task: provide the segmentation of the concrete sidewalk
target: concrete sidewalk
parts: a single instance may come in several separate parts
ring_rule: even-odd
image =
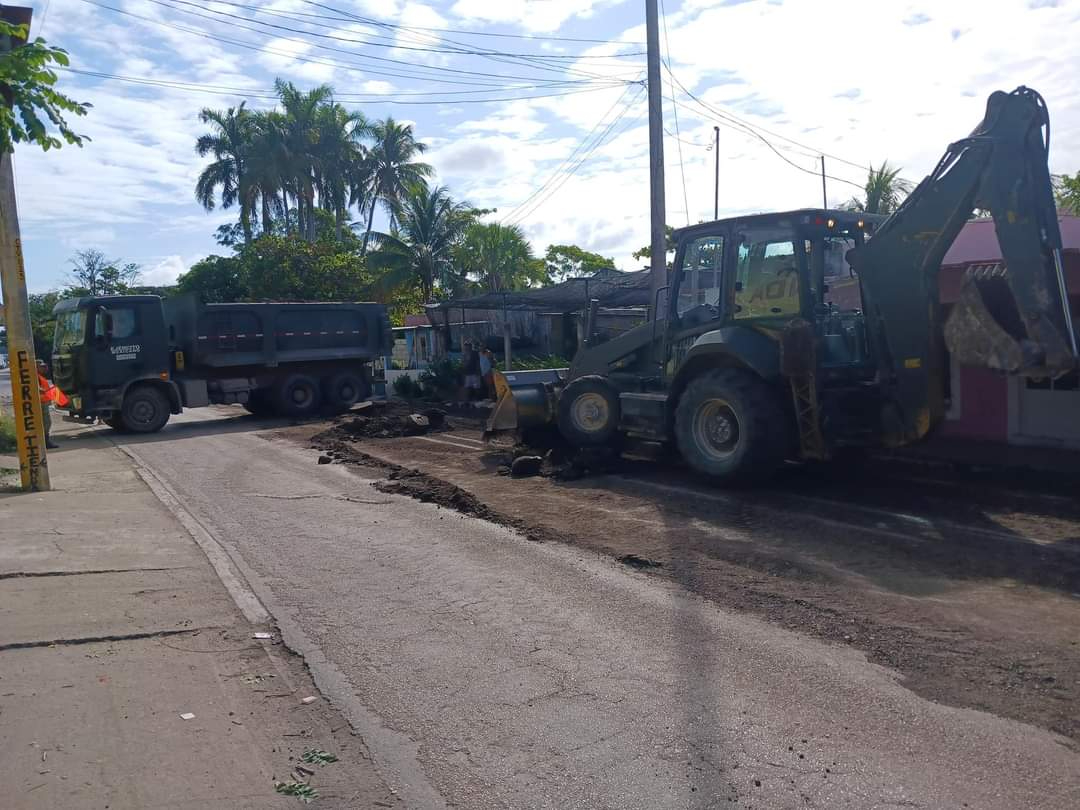
[[[302,661],[280,646],[275,628],[246,619],[192,535],[144,482],[130,459],[108,440],[85,429],[56,424],[60,449],[49,453],[52,493],[0,493],[0,794],[4,808],[282,808],[299,806],[298,799],[276,793],[275,784],[299,776],[319,793],[312,807],[395,807],[400,803],[374,770],[361,741],[316,690]],[[308,773],[294,770],[307,748],[333,752],[340,760],[325,767],[307,764]],[[261,607],[251,595],[245,611],[258,621]],[[255,640],[254,632],[273,632],[273,640]],[[17,467],[13,460],[0,459],[0,467]],[[231,590],[246,589],[241,581],[233,581]]]

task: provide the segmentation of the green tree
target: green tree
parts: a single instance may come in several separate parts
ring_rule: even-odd
[[[499,292],[543,285],[549,281],[544,263],[533,256],[531,248],[520,228],[516,226],[507,226],[497,223],[474,223],[467,228],[461,242],[456,246],[455,257],[458,269],[490,292]]]
[[[666,251],[669,255],[673,254],[676,248],[674,237],[674,228],[666,224],[665,229]],[[638,250],[632,253],[632,257],[637,260],[651,259],[651,244],[644,246]],[[672,261],[668,260],[668,268],[670,269]]]
[[[316,142],[313,165],[316,185],[322,207],[334,215],[335,238],[341,240],[349,206],[363,199],[363,191],[368,183],[368,154],[361,142],[372,134],[373,127],[361,113],[348,111],[338,103],[323,105],[316,113]]]
[[[396,207],[401,204],[412,190],[424,184],[434,172],[429,165],[415,160],[427,149],[426,145],[415,140],[412,126],[400,124],[389,117],[371,126],[374,143],[369,155],[370,181],[370,192],[368,196],[367,219],[361,254],[366,256],[375,210],[380,201],[385,205],[392,215]]]
[[[615,270],[614,260],[585,250],[575,245],[550,245],[547,250],[544,259],[547,272],[552,281],[557,282],[570,278],[590,276],[602,270]]]
[[[416,284],[420,288],[422,302],[432,302],[436,285],[451,289],[459,280],[454,277],[454,249],[472,219],[470,209],[453,201],[445,187],[429,188],[425,185],[416,188],[395,206],[394,221],[397,225],[388,233],[373,232],[372,236],[378,248],[367,256],[371,269],[384,272],[382,283],[389,288],[401,288]]]
[[[289,184],[296,203],[299,232],[310,240],[314,239],[315,173],[317,166],[318,121],[321,108],[330,102],[333,92],[329,85],[324,84],[305,92],[300,90],[290,82],[276,79],[275,88],[283,108],[285,144],[288,156],[287,171]]]
[[[140,265],[133,263],[123,263],[116,259],[109,259],[100,250],[88,249],[76,253],[69,261],[72,266],[70,273],[71,291],[92,296],[124,294],[136,283],[140,273]]]
[[[1064,213],[1080,216],[1080,170],[1072,177],[1067,174],[1054,177],[1057,204],[1060,210]]]
[[[53,338],[55,331],[55,318],[53,314],[53,309],[58,301],[67,296],[64,292],[54,291],[37,294],[28,294],[28,308],[36,357],[47,361],[52,355]]]
[[[877,170],[870,165],[862,199],[852,198],[846,206],[850,210],[874,214],[891,214],[897,209],[911,190],[910,184],[898,177],[902,169],[890,167],[885,160]]]
[[[194,264],[186,273],[180,275],[177,281],[177,292],[184,294],[194,294],[207,303],[227,303],[244,300],[248,297],[248,285],[242,262],[236,257],[225,257],[212,255]]]
[[[35,143],[45,151],[63,146],[61,141],[80,147],[87,138],[74,132],[67,123],[65,115],[85,116],[91,105],[74,101],[54,88],[58,78],[51,65],[67,66],[69,62],[67,52],[60,48],[48,46],[41,37],[0,54],[0,85],[6,104],[0,104],[0,152],[12,152],[15,144],[23,142]],[[24,41],[28,36],[27,26],[0,22],[0,35],[10,41]],[[51,133],[49,129],[55,129],[60,138]]]

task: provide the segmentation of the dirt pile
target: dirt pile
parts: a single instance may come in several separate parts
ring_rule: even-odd
[[[365,438],[391,438],[422,435],[427,433],[448,431],[454,429],[447,421],[447,412],[437,408],[431,408],[415,411],[401,404],[374,405],[338,418],[331,427],[314,437],[316,444],[326,445],[336,441],[354,441]]]
[[[602,475],[620,471],[625,466],[618,451],[610,448],[572,448],[561,442],[553,447],[538,446],[534,443],[515,445],[506,455],[503,463],[497,470],[498,474],[518,478],[530,477],[537,475],[560,481],[572,481],[595,475]]]

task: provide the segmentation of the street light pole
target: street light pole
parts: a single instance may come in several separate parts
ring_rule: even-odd
[[[714,126],[715,140],[714,144],[715,158],[715,172],[714,195],[714,220],[718,220],[719,182],[719,126]]]
[[[662,107],[662,90],[660,74],[659,25],[657,0],[646,0],[647,54],[647,77],[650,155],[650,209],[651,231],[650,250],[651,254],[650,279],[652,318],[657,321],[663,317],[663,308],[659,301],[660,290],[667,285],[666,251],[664,165]]]

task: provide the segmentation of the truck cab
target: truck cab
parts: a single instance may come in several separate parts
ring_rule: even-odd
[[[120,410],[126,392],[133,385],[142,382],[161,388],[174,413],[179,412],[180,404],[175,384],[171,380],[169,340],[159,296],[85,296],[61,301],[55,306],[56,328],[52,360],[53,379],[59,388],[72,396],[72,413],[84,416],[103,415],[107,418]]]

